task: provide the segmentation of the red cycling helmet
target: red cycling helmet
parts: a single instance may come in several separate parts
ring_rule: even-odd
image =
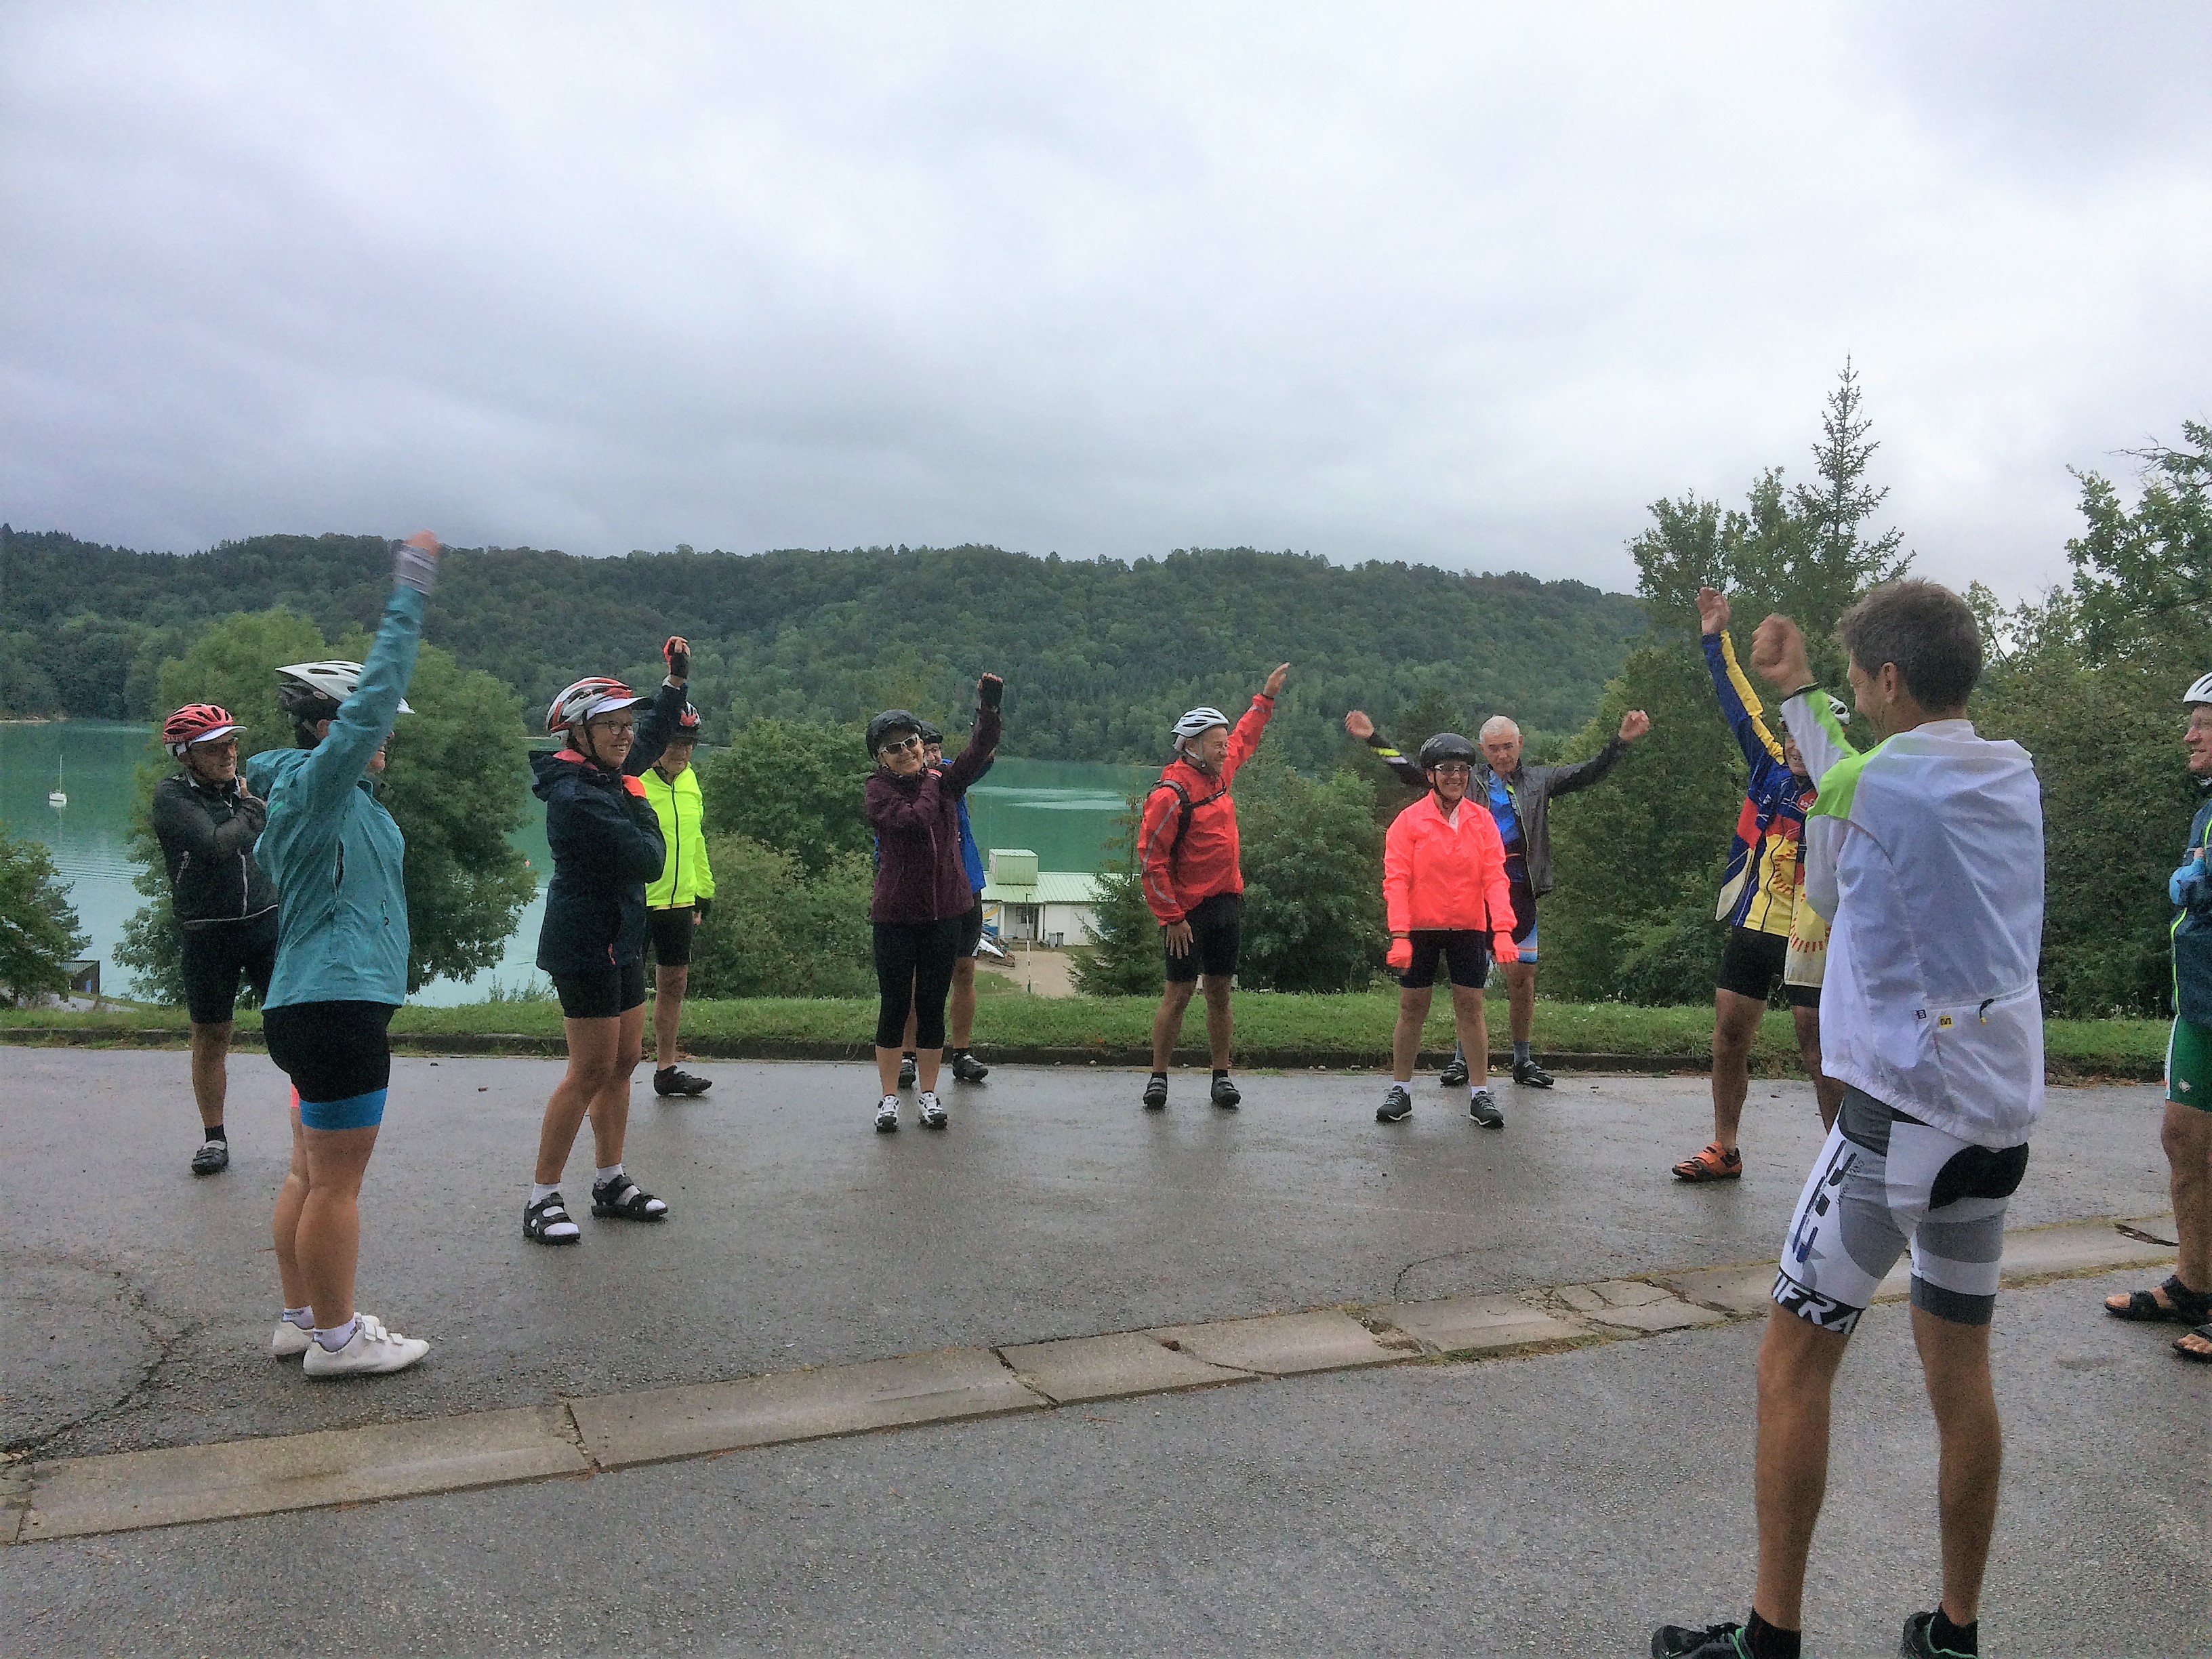
[[[687,702],[677,718],[675,727],[675,737],[678,739],[696,740],[702,723],[702,718],[696,708]]]
[[[161,738],[173,757],[182,758],[187,746],[216,738],[242,729],[224,708],[210,703],[190,703],[177,709],[164,720]]]

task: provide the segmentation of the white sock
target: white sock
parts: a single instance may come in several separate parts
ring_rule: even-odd
[[[350,1317],[343,1325],[328,1329],[317,1328],[313,1333],[315,1341],[327,1352],[334,1352],[343,1348],[350,1340],[358,1327],[359,1318],[357,1314]]]
[[[286,1308],[282,1310],[281,1322],[293,1325],[303,1330],[312,1331],[314,1328],[311,1304],[295,1308]]]
[[[532,1188],[530,1203],[533,1206],[555,1194],[558,1190],[558,1184],[534,1183]]]
[[[595,1185],[602,1186],[623,1176],[624,1172],[623,1166],[619,1161],[615,1166],[595,1169]]]

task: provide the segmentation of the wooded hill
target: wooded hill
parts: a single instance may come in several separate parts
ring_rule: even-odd
[[[515,689],[529,711],[586,672],[658,677],[657,643],[672,631],[695,641],[695,698],[720,742],[756,714],[848,721],[896,703],[965,726],[975,676],[988,668],[1007,677],[1008,750],[1038,758],[1156,759],[1175,714],[1201,702],[1237,712],[1277,661],[1295,665],[1270,746],[1297,765],[1333,764],[1345,755],[1340,714],[1358,705],[1387,722],[1439,709],[1511,713],[1533,732],[1565,733],[1583,723],[1644,620],[1638,601],[1582,584],[1377,562],[1346,568],[1311,556],[1247,549],[1178,550],[1157,560],[1076,562],[969,546],[733,554],[690,550],[595,559],[534,549],[453,550],[433,599],[426,636]],[[388,554],[374,538],[258,536],[188,556],[140,553],[49,532],[0,532],[0,710],[116,719],[152,719],[160,670],[208,621],[283,605],[313,619],[331,636],[374,622],[388,586]]]

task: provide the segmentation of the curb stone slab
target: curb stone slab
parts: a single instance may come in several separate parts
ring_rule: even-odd
[[[1368,1328],[1340,1310],[1322,1310],[1158,1328],[1146,1334],[1155,1340],[1212,1364],[1277,1376],[1402,1362],[1414,1357],[1410,1350],[1387,1346]]]
[[[1492,1295],[1380,1305],[1369,1310],[1370,1316],[1409,1337],[1431,1352],[1449,1355],[1489,1352],[1544,1343],[1577,1340],[1592,1334],[1589,1326],[1576,1319],[1547,1311],[1528,1300],[1512,1295]]]
[[[1124,1333],[1003,1348],[999,1352],[1023,1383],[1057,1403],[1103,1400],[1133,1395],[1160,1393],[1256,1380],[1251,1371],[1215,1364],[1166,1346],[1146,1333]]]
[[[1042,1408],[1045,1401],[1016,1380],[988,1349],[950,1348],[930,1352],[832,1368],[763,1376],[726,1383],[698,1384],[569,1402],[585,1449],[601,1468],[611,1468],[769,1444]]]
[[[557,1406],[503,1410],[276,1437],[118,1454],[33,1466],[32,1504],[20,1528],[22,1542],[380,1499],[587,1473],[589,1464],[566,1432],[564,1410]]]
[[[1554,1296],[1568,1307],[1599,1324],[1650,1334],[1725,1322],[1728,1316],[1681,1298],[1655,1284],[1639,1280],[1614,1280],[1561,1287]]]

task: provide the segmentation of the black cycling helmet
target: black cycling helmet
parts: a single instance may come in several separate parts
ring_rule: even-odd
[[[941,747],[944,742],[944,734],[941,729],[933,723],[925,720],[919,723],[919,734],[926,744],[936,744]]]
[[[893,708],[881,712],[868,721],[866,730],[866,743],[871,758],[880,753],[887,739],[896,734],[910,732],[919,735],[923,728],[923,722],[910,712],[902,708]]]
[[[1477,757],[1476,746],[1465,736],[1456,732],[1447,732],[1434,734],[1423,744],[1419,750],[1418,763],[1423,771],[1429,771],[1447,762],[1462,762],[1472,766]]]

